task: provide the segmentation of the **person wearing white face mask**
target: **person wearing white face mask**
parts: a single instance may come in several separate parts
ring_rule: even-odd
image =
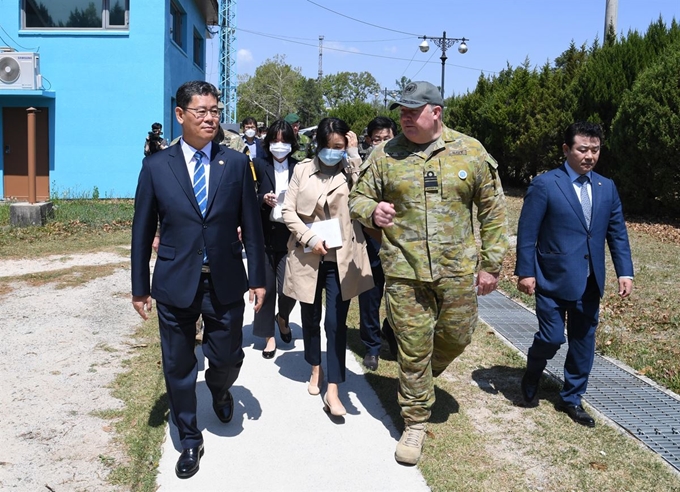
[[[256,138],[257,134],[257,121],[251,117],[247,117],[242,121],[243,135],[243,139],[248,150],[247,152],[252,160],[259,157],[264,157],[262,149],[261,142]]]
[[[289,324],[289,316],[295,304],[295,300],[282,293],[288,241],[290,232],[282,220],[282,203],[297,161],[290,156],[297,150],[297,142],[291,125],[283,120],[277,120],[270,127],[264,139],[260,157],[253,160],[255,170],[261,218],[264,235],[266,258],[266,282],[267,288],[262,308],[254,317],[253,328],[254,335],[265,339],[265,346],[261,355],[266,359],[274,358],[276,351],[275,323],[278,326],[281,340],[285,343],[292,342],[292,334]]]
[[[342,119],[324,118],[317,127],[317,153],[315,158],[302,161],[295,168],[284,200],[282,213],[285,224],[292,233],[289,240],[283,291],[288,296],[300,301],[305,360],[313,367],[307,391],[312,395],[320,394],[324,376],[321,366],[321,344],[320,329],[322,310],[322,291],[325,290],[325,310],[324,327],[327,340],[326,355],[328,386],[323,398],[325,410],[336,418],[347,414],[338,394],[338,385],[345,380],[345,361],[347,332],[346,319],[351,298],[374,287],[364,236],[359,223],[351,220],[349,215],[348,198],[352,184],[356,181],[361,163],[356,136]]]

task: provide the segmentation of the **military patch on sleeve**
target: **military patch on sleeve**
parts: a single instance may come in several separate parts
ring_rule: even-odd
[[[451,150],[451,155],[467,155],[467,150],[465,149],[461,149],[463,150]]]
[[[426,170],[424,176],[424,188],[425,192],[431,193],[435,193],[439,192],[439,186],[438,177],[434,170]]]
[[[488,165],[490,165],[493,169],[497,169],[498,168],[498,164],[496,160],[490,155],[487,154],[486,159],[485,159]]]

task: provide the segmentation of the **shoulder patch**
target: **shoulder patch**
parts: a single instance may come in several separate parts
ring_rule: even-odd
[[[494,169],[496,169],[498,168],[498,164],[496,160],[490,155],[487,154],[486,158],[485,159],[488,165]]]

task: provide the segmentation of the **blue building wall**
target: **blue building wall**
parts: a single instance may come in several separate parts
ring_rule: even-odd
[[[171,101],[178,87],[187,80],[205,80],[205,70],[193,63],[193,33],[195,28],[204,38],[206,34],[206,23],[193,0],[174,0],[186,14],[186,53],[171,40],[170,0],[130,0],[129,31],[21,30],[20,1],[2,0],[0,4],[0,24],[16,44],[16,51],[39,51],[44,91],[0,91],[0,115],[3,106],[48,106],[50,113],[50,193],[57,196],[74,197],[91,195],[96,187],[101,197],[133,197],[143,154],[144,141],[153,121],[162,122],[165,137],[171,138],[174,116]],[[0,198],[5,195],[0,178]],[[0,156],[0,177],[3,169]],[[0,140],[2,131],[0,120]]]

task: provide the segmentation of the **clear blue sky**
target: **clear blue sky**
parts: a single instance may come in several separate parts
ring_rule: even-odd
[[[346,0],[342,1],[312,0],[237,0],[237,73],[252,75],[259,65],[278,54],[285,55],[287,64],[300,68],[305,77],[316,78],[318,71],[318,36],[324,35],[323,75],[346,71],[369,71],[383,88],[394,89],[395,81],[405,76],[413,80],[427,80],[439,86],[441,79],[441,51],[430,41],[430,51],[422,54],[418,48],[421,35],[441,37],[445,30],[447,37],[468,38],[468,53],[459,55],[456,44],[447,50],[445,91],[447,97],[474,89],[480,73],[488,74],[502,70],[508,64],[517,67],[528,57],[532,67],[551,62],[567,48],[572,40],[579,46],[584,43],[590,45],[596,37],[603,39],[605,0],[391,0]],[[619,0],[617,27],[618,34],[634,30],[644,33],[650,24],[661,16],[668,26],[673,18],[680,21],[680,0]],[[207,78],[215,84],[218,80],[218,44],[216,36],[207,46]],[[370,26],[346,17],[357,19],[392,31]]]

